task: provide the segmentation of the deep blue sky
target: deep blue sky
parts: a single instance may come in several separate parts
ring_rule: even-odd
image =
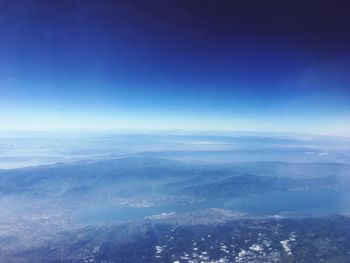
[[[262,1],[258,0],[200,1],[183,0],[113,1],[54,0],[50,1],[0,0],[0,129],[105,129],[126,128],[149,129],[230,130],[302,132],[344,135],[350,134],[350,4],[345,1]]]

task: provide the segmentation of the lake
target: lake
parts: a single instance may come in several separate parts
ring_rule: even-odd
[[[325,189],[326,190],[303,191],[283,192],[265,193],[230,199],[198,202],[191,204],[165,204],[157,206],[145,207],[138,208],[120,205],[121,206],[93,206],[80,209],[74,211],[72,217],[74,223],[83,224],[88,224],[109,223],[118,221],[129,221],[142,219],[149,216],[172,212],[181,213],[192,212],[208,208],[215,208],[228,209],[245,213],[250,216],[272,216],[276,215],[288,217],[317,216],[350,213],[350,192],[344,192]]]

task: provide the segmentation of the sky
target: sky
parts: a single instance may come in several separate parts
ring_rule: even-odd
[[[156,130],[195,130],[303,133],[348,136],[350,132],[350,5],[347,1],[289,1],[231,0],[227,1],[161,0],[136,1],[76,0],[30,1],[22,0],[10,1],[0,0],[0,130],[108,130],[121,129]]]

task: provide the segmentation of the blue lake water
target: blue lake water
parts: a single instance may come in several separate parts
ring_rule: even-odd
[[[141,219],[145,217],[170,212],[181,213],[197,211],[202,209],[211,208],[217,208],[228,209],[245,213],[251,216],[269,216],[273,215],[288,216],[313,216],[338,214],[350,212],[350,192],[340,192],[329,190],[318,190],[316,191],[304,191],[286,192],[268,193],[237,198],[221,201],[207,201],[184,205],[176,204],[167,204],[156,206],[139,208],[123,206],[94,206],[76,210],[73,214],[73,222],[81,224],[86,224],[109,223],[117,221],[129,221]]]

